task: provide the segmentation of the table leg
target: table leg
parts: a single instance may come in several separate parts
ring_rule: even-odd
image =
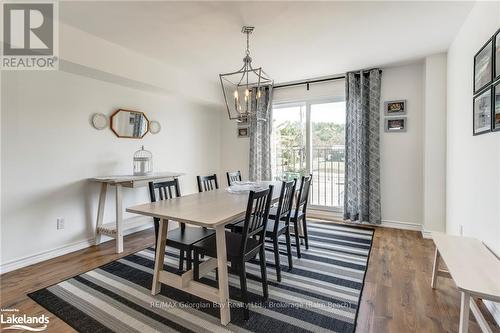
[[[119,253],[123,252],[123,208],[122,202],[123,204],[122,195],[122,185],[118,184],[117,183],[115,187],[116,189],[116,252]]]
[[[227,261],[226,247],[225,230],[224,225],[216,226],[216,236],[217,258],[218,266],[219,288],[220,309],[221,325],[227,325],[230,321],[229,294],[228,278]]]
[[[470,303],[470,294],[466,292],[461,292],[461,302],[460,315],[459,332],[462,333],[467,333],[468,331]]]
[[[159,273],[163,270],[164,264],[164,259],[166,242],[168,227],[168,220],[163,218],[160,222],[159,227],[158,239],[157,240],[156,247],[155,262],[153,274],[153,280],[151,294],[155,295],[159,293],[161,289],[161,284],[159,281]]]
[[[435,289],[437,280],[439,267],[440,255],[438,250],[436,246],[434,261],[433,266],[432,278],[431,281],[431,285],[432,289]]]
[[[99,231],[99,227],[101,227],[103,223],[103,221],[105,206],[106,197],[108,184],[106,183],[102,183],[99,197],[98,208],[96,223],[96,231],[94,243],[95,245],[99,245],[101,241],[101,234]]]

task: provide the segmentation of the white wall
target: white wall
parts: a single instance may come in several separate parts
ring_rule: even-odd
[[[500,133],[496,132],[477,136],[472,136],[472,110],[473,106],[472,87],[473,78],[472,73],[474,55],[489,38],[493,35],[500,25],[500,2],[477,2],[448,51],[447,150],[447,233],[458,234],[462,225],[464,235],[480,238],[500,255]]]
[[[445,231],[446,223],[446,82],[446,61],[447,53],[443,53],[429,56],[425,58],[424,87],[424,96],[425,94],[423,136],[424,167],[423,224],[423,231],[427,232],[432,231]]]
[[[458,235],[462,227],[463,235],[480,239],[500,256],[500,133],[496,132],[477,136],[472,136],[473,84],[473,59],[475,54],[500,26],[500,2],[477,2],[454,40],[448,52],[447,123],[447,203],[447,218],[446,229],[447,233]],[[496,313],[495,319],[500,325],[500,304],[485,301],[486,306],[492,313]]]
[[[155,170],[181,171],[187,174],[181,178],[181,189],[184,194],[197,191],[195,175],[218,171],[220,162],[220,124],[219,109],[193,100],[173,95],[168,97],[60,71],[2,72],[2,87],[1,158],[2,162],[1,257],[1,265],[32,255],[81,242],[93,236],[99,185],[89,183],[86,178],[109,174],[132,173],[132,154],[143,145],[153,153]],[[89,122],[91,114],[101,112],[108,115],[120,107],[143,111],[152,119],[161,122],[162,130],[158,135],[147,134],[143,140],[117,138],[109,129],[98,131],[92,128]],[[125,189],[124,207],[149,200],[146,189],[135,190]],[[114,221],[114,197],[110,196],[104,222]],[[65,229],[56,231],[56,221],[58,217],[65,217]]]
[[[219,174],[221,180],[218,182],[226,187],[227,183],[225,172],[232,171],[240,170],[243,179],[248,179],[249,175],[249,138],[237,138],[237,122],[231,119],[230,121],[226,110],[222,109],[221,108],[220,113],[221,121],[220,119],[221,129],[220,135],[221,139],[221,160]]]
[[[417,63],[383,69],[381,95],[381,134],[380,138],[381,156],[381,192],[382,218],[383,222],[395,222],[403,226],[413,226],[422,224],[423,218],[423,97],[423,63]],[[407,99],[407,132],[397,133],[384,133],[383,101],[399,100]]]

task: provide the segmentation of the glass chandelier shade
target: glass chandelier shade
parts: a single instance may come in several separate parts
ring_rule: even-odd
[[[252,68],[249,46],[249,36],[252,32],[254,28],[244,26],[241,31],[247,35],[247,44],[246,55],[243,60],[244,64],[238,71],[219,75],[225,101],[228,112],[229,119],[234,120],[242,121],[257,113],[257,111],[262,109],[262,103],[265,103],[263,96],[265,88],[269,89],[269,93],[272,88],[273,82],[261,67],[257,68]]]

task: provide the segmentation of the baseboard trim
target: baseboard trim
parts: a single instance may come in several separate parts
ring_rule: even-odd
[[[94,245],[94,237],[72,243],[36,254],[12,260],[1,265],[0,266],[0,274],[2,274],[18,269],[22,268],[44,261],[60,256],[84,249]],[[153,223],[144,225],[135,228],[125,230],[124,235],[128,235],[140,231],[152,228]],[[103,235],[101,244],[108,241],[112,240],[114,239]]]
[[[392,220],[382,220],[380,225],[375,225],[363,222],[357,222],[354,224],[360,224],[379,227],[383,227],[400,229],[418,231],[423,232],[423,227],[420,223],[398,221]],[[308,210],[307,216],[319,220],[323,219],[336,222],[344,222],[342,214],[336,212],[332,212],[310,209],[312,210]]]
[[[486,300],[482,300],[484,304],[487,309],[491,314],[497,325],[500,326],[500,303],[496,303],[491,301]]]
[[[418,223],[389,220],[382,220],[381,225],[379,226],[390,228],[402,229],[405,230],[422,231],[422,225]]]
[[[422,226],[422,231],[421,229],[422,237],[425,239],[432,239],[432,235],[431,231],[427,230]]]

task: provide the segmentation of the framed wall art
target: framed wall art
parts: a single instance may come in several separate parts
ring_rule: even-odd
[[[384,115],[387,116],[397,116],[406,115],[407,110],[406,105],[407,104],[406,100],[396,100],[394,101],[388,101],[384,102]]]
[[[385,132],[389,133],[396,132],[406,132],[407,130],[407,118],[405,117],[395,117],[393,118],[385,118]]]
[[[500,131],[500,79],[492,88],[493,99],[492,118],[492,131]]]
[[[491,131],[491,124],[492,102],[491,91],[492,90],[488,89],[474,97],[473,104],[473,135],[477,135],[486,133]]]
[[[474,95],[480,91],[491,83],[493,79],[493,38],[491,38],[476,54],[474,57]]]
[[[493,38],[494,46],[494,66],[495,70],[494,75],[494,80],[496,80],[500,78],[500,28],[495,34]]]

